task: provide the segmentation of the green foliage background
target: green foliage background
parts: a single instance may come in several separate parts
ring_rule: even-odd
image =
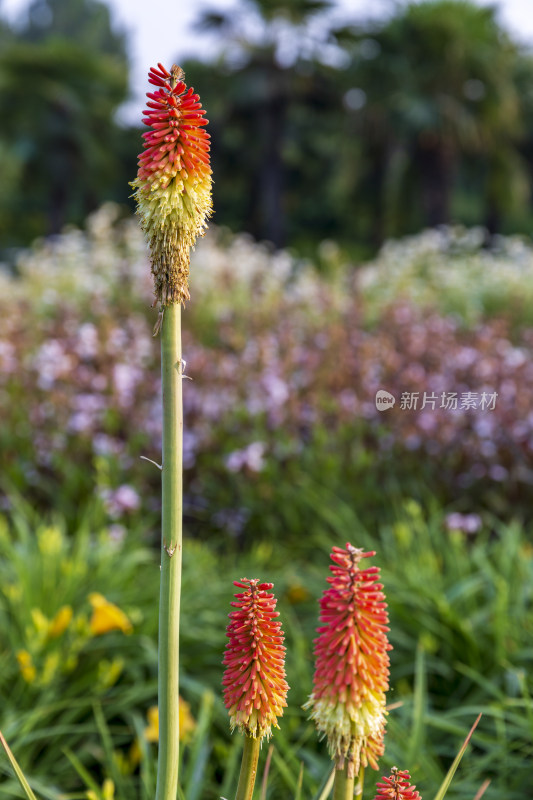
[[[485,779],[491,781],[486,797],[520,800],[529,786],[532,722],[530,662],[533,627],[530,487],[530,452],[523,440],[530,394],[528,364],[533,251],[517,239],[503,242],[499,253],[483,252],[475,231],[436,236],[436,231],[389,245],[366,271],[355,295],[351,268],[337,264],[326,281],[313,267],[240,237],[212,232],[197,246],[191,272],[192,299],[185,313],[186,396],[186,433],[197,438],[196,458],[187,460],[181,691],[197,724],[182,748],[182,787],[185,798],[231,797],[242,744],[229,730],[220,690],[225,632],[234,581],[246,576],[274,582],[286,638],[290,704],[273,739],[266,798],[317,798],[330,767],[326,751],[301,708],[312,686],[312,646],[331,547],[349,542],[377,551],[391,616],[391,709],[383,767],[408,766],[425,800],[431,800],[478,712],[483,718],[448,796],[471,800]],[[0,726],[39,797],[108,799],[111,780],[117,800],[152,797],[156,747],[145,738],[148,709],[156,703],[159,482],[157,469],[138,456],[159,457],[158,343],[150,336],[156,312],[150,308],[151,283],[144,244],[135,219],[117,219],[117,209],[107,206],[87,221],[88,234],[76,230],[35,246],[19,263],[19,276],[1,279],[0,306],[5,333],[0,351],[1,448],[6,464],[0,483]],[[494,366],[488,379],[516,386],[510,426],[503,394],[494,413],[470,415],[470,424],[497,417],[488,466],[517,468],[502,481],[485,477],[467,487],[454,484],[458,472],[478,463],[480,441],[461,428],[452,448],[432,430],[423,433],[431,450],[408,451],[402,438],[401,416],[371,420],[350,411],[342,422],[342,387],[388,360],[397,364],[395,302],[408,331],[443,340],[430,354],[446,377],[454,359],[478,348],[478,361]],[[128,615],[134,631],[88,635],[91,592],[99,592]],[[267,397],[272,365],[292,392],[281,409],[272,396],[263,411],[248,406],[254,390]],[[42,614],[50,621],[67,604],[74,619],[60,636],[43,635]],[[2,797],[21,796],[5,761],[0,759]],[[261,463],[229,464],[262,442]],[[36,675],[28,681],[17,657],[23,650],[31,655]],[[462,322],[448,339],[431,327],[436,319],[449,327],[456,316]],[[525,403],[521,430],[512,433],[519,398]],[[127,375],[136,379],[133,394],[123,391]],[[364,796],[371,798],[376,775],[370,774]],[[349,371],[355,345],[358,349],[357,371]],[[395,446],[379,447],[393,432]],[[269,749],[262,748],[261,778]],[[473,286],[460,279],[469,268]],[[361,399],[369,388],[356,384]]]
[[[290,704],[273,739],[273,756],[266,798],[296,797],[301,763],[305,765],[301,796],[316,797],[329,769],[327,755],[301,708],[310,690],[312,675],[311,645],[317,620],[317,600],[326,585],[326,566],[331,543],[341,544],[348,534],[362,546],[376,548],[388,597],[391,623],[391,706],[383,771],[395,764],[408,765],[424,798],[432,798],[466,733],[480,711],[485,715],[448,795],[461,800],[473,797],[484,780],[492,781],[486,796],[520,800],[528,788],[531,753],[531,683],[526,670],[531,657],[533,563],[531,546],[518,526],[499,527],[497,539],[483,534],[470,544],[462,533],[444,533],[441,512],[407,501],[393,524],[369,534],[347,507],[340,509],[316,497],[315,513],[324,520],[320,539],[315,538],[313,550],[287,558],[284,549],[261,541],[244,553],[186,540],[183,601],[182,688],[197,724],[192,735],[182,746],[182,789],[186,798],[214,798],[232,793],[241,746],[240,736],[229,737],[227,715],[220,698],[221,658],[232,587],[229,579],[250,575],[274,581],[286,641]],[[51,800],[84,796],[84,786],[101,798],[104,778],[113,779],[117,798],[153,797],[155,748],[144,740],[147,707],[156,704],[156,607],[158,575],[155,553],[145,548],[134,528],[123,543],[112,542],[105,528],[98,529],[89,515],[79,529],[67,531],[59,520],[40,520],[18,500],[9,526],[1,519],[0,538],[2,592],[0,598],[2,665],[2,729],[36,793]],[[74,630],[36,649],[32,606],[52,614],[62,604],[69,602],[78,616],[87,606],[87,592],[100,589],[127,611],[135,626],[130,636],[117,632],[84,640],[75,669],[56,658],[54,672],[38,670],[37,681],[29,686],[18,672],[13,654],[22,647],[31,649],[41,663],[73,645]],[[18,796],[20,791],[12,779],[2,779],[1,796]],[[140,769],[131,758],[134,741],[141,749]],[[367,794],[371,797],[377,775],[367,775]],[[265,745],[260,762],[261,777],[268,749]],[[299,536],[299,530],[286,530],[286,536]]]

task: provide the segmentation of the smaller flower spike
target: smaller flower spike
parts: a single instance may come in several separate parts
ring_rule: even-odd
[[[345,550],[334,546],[331,557],[335,565],[329,566],[334,576],[327,578],[330,585],[324,592],[320,602],[321,609],[320,620],[324,625],[318,628],[319,635],[315,640],[315,670],[313,692],[304,707],[311,710],[311,717],[322,734],[327,736],[329,751],[340,771],[348,761],[348,773],[353,777],[358,774],[360,767],[370,766],[377,770],[377,761],[384,751],[383,741],[386,717],[385,692],[388,688],[389,662],[388,652],[391,648],[386,636],[388,619],[384,594],[379,580],[379,567],[359,568],[360,560],[376,554],[358,549],[348,543]]]
[[[151,68],[148,80],[157,90],[147,94],[149,99],[143,121],[151,129],[144,134],[144,150],[139,156],[139,166],[137,178],[133,183],[141,225],[149,241],[156,298],[162,306],[182,302],[189,298],[188,285],[190,250],[199,235],[204,235],[212,209],[211,194],[211,173],[209,155],[209,136],[203,128],[207,123],[197,94],[185,85],[183,71],[175,64],[169,72],[159,63],[157,68]]]
[[[277,717],[283,715],[288,687],[285,678],[284,660],[285,648],[282,643],[284,639],[276,608],[276,599],[270,591],[274,585],[244,578],[233,584],[245,591],[235,594],[235,600],[230,604],[237,609],[229,614],[230,622],[227,628],[227,643],[223,663],[226,667],[222,683],[224,688],[224,701],[230,715],[231,729],[237,728],[246,735],[254,738],[271,737],[271,726],[278,727]]]
[[[421,800],[421,797],[415,786],[410,786],[410,775],[408,771],[401,771],[396,767],[392,767],[390,777],[383,777],[381,782],[376,783],[377,794],[373,800]]]

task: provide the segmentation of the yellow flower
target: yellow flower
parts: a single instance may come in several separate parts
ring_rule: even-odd
[[[147,714],[148,727],[144,731],[144,738],[149,742],[158,742],[159,738],[159,721],[158,706],[153,706],[148,709]]]
[[[61,530],[56,527],[48,527],[38,531],[37,535],[38,547],[44,557],[55,557],[62,551],[64,543],[64,537]]]
[[[89,601],[93,609],[93,613],[90,622],[90,631],[93,636],[97,636],[115,630],[119,630],[126,634],[131,633],[133,628],[131,622],[123,611],[115,605],[107,600],[104,596],[98,593],[91,593],[89,596]]]
[[[193,717],[190,710],[190,705],[181,697],[179,697],[179,736],[180,740],[186,740],[196,727],[196,722]]]
[[[289,602],[294,605],[302,603],[306,601],[310,598],[310,593],[305,587],[298,583],[293,583],[295,584],[290,585],[287,591],[287,598]]]
[[[21,598],[22,594],[22,587],[18,584],[14,584],[6,583],[3,587],[3,592],[6,597],[10,602],[14,604],[18,602]]]
[[[101,792],[96,792],[92,790],[88,790],[86,793],[87,800],[114,800],[115,792],[115,787],[114,783],[110,778],[106,778],[103,783]]]
[[[196,727],[196,723],[191,713],[189,704],[180,695],[179,700],[179,737],[182,741],[187,739],[189,735]],[[147,714],[148,726],[144,731],[144,737],[147,742],[159,742],[159,715],[157,706],[153,706],[148,709]]]
[[[129,760],[132,772],[136,767],[140,763],[142,754],[138,739],[136,738],[133,742],[130,748],[129,755]]]
[[[45,636],[48,634],[49,626],[49,621],[48,619],[39,608],[32,608],[30,614],[31,612],[32,621],[35,628],[38,634]]]
[[[43,686],[49,685],[53,680],[59,667],[60,661],[60,657],[59,652],[56,651],[48,654],[45,659],[39,684]]]
[[[50,639],[57,638],[63,634],[68,627],[72,619],[73,613],[71,606],[67,605],[60,608],[50,623],[48,631],[48,636]]]
[[[31,654],[25,650],[19,650],[16,654],[17,659],[22,676],[27,683],[33,683],[36,677],[36,670],[32,660]]]
[[[98,665],[98,678],[97,685],[99,689],[105,689],[109,688],[115,684],[119,678],[124,668],[124,660],[120,658],[115,658],[111,661],[105,659],[101,660]]]

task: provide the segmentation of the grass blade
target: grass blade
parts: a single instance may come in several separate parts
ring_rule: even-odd
[[[413,764],[419,760],[425,733],[425,711],[427,703],[426,698],[426,684],[425,655],[424,650],[420,642],[417,647],[415,673],[414,700],[412,726],[409,739],[408,750],[407,763]]]
[[[269,747],[263,773],[261,788],[260,800],[266,800],[267,786],[268,782],[268,778],[274,747],[272,744]]]
[[[237,780],[239,764],[239,760],[242,748],[242,744],[239,736],[234,736],[229,754],[226,760],[226,770],[224,776],[224,781],[221,790],[222,796],[231,795],[233,786],[237,784]]]
[[[489,785],[490,785],[490,779],[486,779],[482,784],[476,794],[474,798],[474,800],[481,800],[481,799]]]
[[[118,796],[127,796],[127,789],[125,785],[124,777],[118,768],[116,760],[114,756],[112,737],[109,730],[102,707],[101,703],[95,701],[93,704],[93,711],[96,727],[99,732],[106,760],[106,765],[109,771],[109,776],[114,782]]]
[[[182,783],[184,793],[189,800],[196,800],[205,789],[202,785],[202,777],[205,773],[205,768],[208,761],[211,745],[209,736],[214,704],[214,694],[208,690],[203,693],[202,704],[194,739],[192,743],[189,762]]]
[[[9,760],[22,789],[29,800],[37,800],[29,784],[1,732],[0,733],[0,742]]]
[[[303,779],[303,778],[304,765],[302,761],[300,768],[297,785],[296,792],[294,800],[301,800],[301,794]]]
[[[132,715],[132,721],[133,727],[136,733],[136,740],[141,753],[140,766],[140,777],[142,790],[140,800],[151,800],[155,795],[155,778],[154,759],[150,748],[144,734],[145,724],[141,715],[134,712]]]
[[[479,714],[468,734],[452,764],[444,780],[435,796],[434,800],[443,800],[444,797],[449,787],[457,769],[475,729],[477,726],[482,715]]]
[[[74,753],[65,747],[63,751],[69,761],[78,775],[82,780],[87,788],[93,791],[98,798],[100,794],[101,789]]]

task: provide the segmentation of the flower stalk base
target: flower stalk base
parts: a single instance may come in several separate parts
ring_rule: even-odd
[[[261,743],[261,739],[246,735],[244,738],[244,746],[239,781],[235,800],[252,800],[257,771],[258,762]]]
[[[159,747],[156,800],[176,800],[178,781],[179,731],[179,628],[182,546],[182,450],[183,428],[182,392],[181,325],[181,309],[179,304],[172,304],[165,309],[161,327],[161,344],[163,411],[161,578],[160,588],[158,700],[159,714]]]

